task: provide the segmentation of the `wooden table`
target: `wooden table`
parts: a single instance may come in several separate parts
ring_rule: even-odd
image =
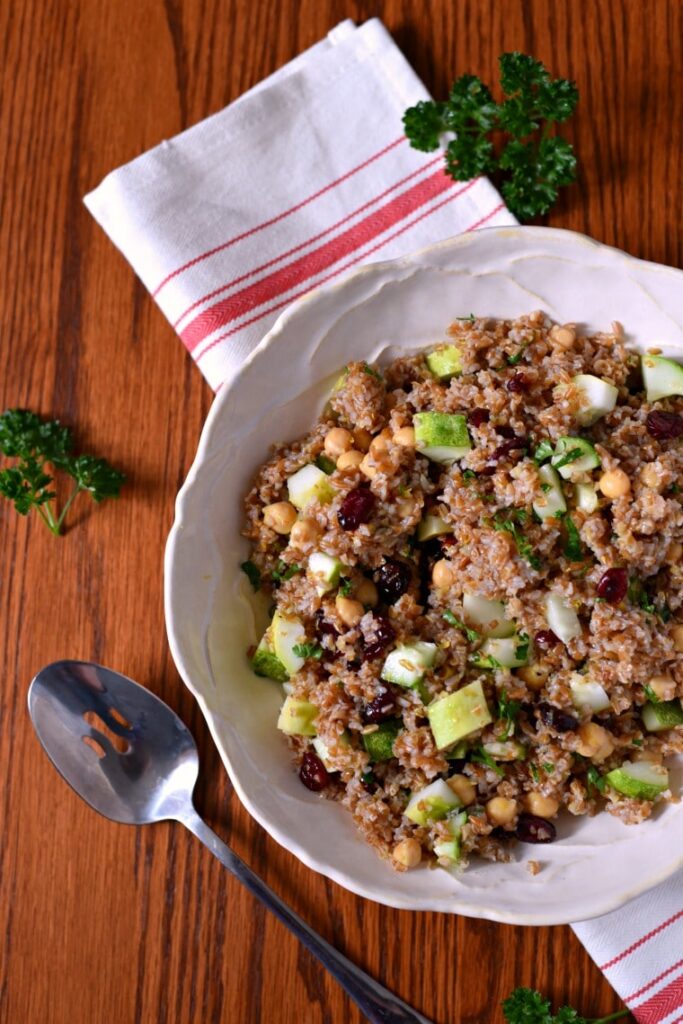
[[[568,928],[524,929],[431,914],[401,913],[362,901],[301,866],[252,822],[233,794],[197,708],[178,677],[166,645],[162,603],[162,558],[176,493],[190,466],[212,395],[154,303],[83,207],[81,198],[106,172],[218,109],[315,41],[342,19],[380,16],[434,94],[443,95],[454,74],[472,70],[492,81],[499,52],[520,47],[577,81],[582,99],[571,128],[581,162],[581,179],[552,214],[551,223],[581,231],[647,259],[680,266],[683,31],[680,0],[385,0],[289,0],[279,3],[221,0],[24,0],[0,5],[2,64],[0,274],[3,405],[30,407],[74,425],[82,448],[105,455],[130,476],[122,499],[93,510],[84,498],[65,538],[54,539],[37,519],[21,520],[5,502],[1,505],[0,862],[0,1021],[4,1024],[253,1024],[356,1024],[361,1017],[337,987],[287,933],[250,898],[191,836],[172,824],[137,830],[100,820],[63,784],[39,749],[24,706],[28,681],[43,664],[63,656],[92,658],[124,671],[161,695],[186,719],[199,741],[203,767],[198,793],[199,809],[236,850],[333,943],[440,1024],[484,1024],[501,1021],[500,1001],[516,984],[531,984],[596,1015],[611,1012],[619,1002]],[[619,315],[605,296],[606,316]]]

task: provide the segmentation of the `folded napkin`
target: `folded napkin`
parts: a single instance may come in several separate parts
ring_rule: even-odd
[[[412,151],[401,132],[403,109],[429,95],[379,21],[372,19],[359,28],[344,21],[323,40],[219,113],[110,174],[84,202],[139,275],[215,390],[227,381],[289,303],[315,286],[338,279],[356,265],[397,256],[476,227],[516,223],[486,178],[458,184],[443,173],[441,156]],[[683,877],[677,878],[616,912],[574,928],[584,946],[643,1024],[683,1023]]]

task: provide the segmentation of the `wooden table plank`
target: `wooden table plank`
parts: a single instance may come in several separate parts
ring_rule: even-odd
[[[0,5],[0,179],[0,322],[3,368],[0,390],[3,404],[28,406],[72,424],[83,447],[105,455],[130,475],[123,497],[92,513],[84,499],[70,533],[56,541],[38,521],[20,520],[6,504],[0,508],[3,560],[0,569],[0,654],[0,1022],[29,1024],[188,1022],[355,1024],[361,1019],[336,986],[188,834],[170,824],[137,831],[99,820],[60,781],[37,746],[24,708],[27,683],[41,665],[62,656],[94,658],[120,669],[154,689],[184,717],[198,738],[203,762],[198,805],[211,824],[327,938],[440,1024],[500,1022],[499,1001],[517,984],[530,983],[596,1014],[616,1009],[618,1001],[568,928],[522,929],[437,915],[399,912],[362,901],[303,868],[252,822],[233,794],[194,702],[183,688],[167,651],[162,609],[162,556],[176,492],[190,465],[211,395],[162,316],[84,208],[80,197],[109,170],[222,106],[321,37],[341,19],[380,16],[430,88],[442,95],[455,74],[471,70],[493,80],[500,51],[519,47],[578,81],[580,110],[568,129],[581,159],[581,179],[552,214],[551,224],[579,230],[647,259],[681,266],[681,150],[683,41],[680,0],[431,0],[312,0],[251,3],[246,0],[81,0]],[[605,319],[620,315],[606,297]]]

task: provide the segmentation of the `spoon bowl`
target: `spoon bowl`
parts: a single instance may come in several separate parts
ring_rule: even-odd
[[[198,754],[194,738],[179,717],[158,697],[125,676],[92,662],[65,660],[46,666],[32,680],[28,695],[29,712],[39,740],[56,769],[77,794],[104,816],[119,823],[139,825],[171,819],[181,822],[200,839],[228,870],[268,907],[331,972],[372,1024],[431,1024],[427,1020],[369,976],[324,940],[249,868],[199,817],[191,799],[198,775]]]

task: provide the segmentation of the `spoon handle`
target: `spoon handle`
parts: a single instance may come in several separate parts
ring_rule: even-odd
[[[425,1017],[415,1011],[355,965],[320,936],[274,892],[209,828],[192,807],[178,816],[178,820],[190,830],[252,894],[259,898],[321,963],[337,980],[372,1024],[432,1024]]]

